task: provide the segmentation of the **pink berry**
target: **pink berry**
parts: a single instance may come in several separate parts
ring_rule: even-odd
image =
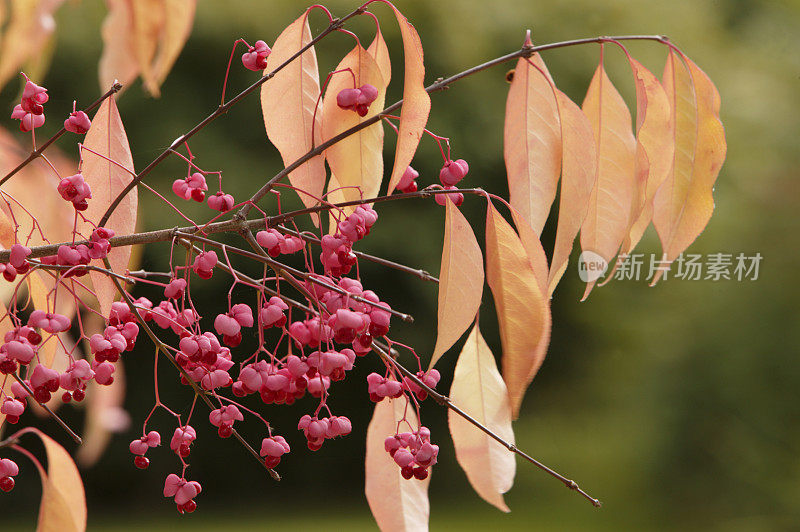
[[[64,128],[68,131],[78,134],[85,134],[89,129],[91,125],[91,122],[87,114],[83,111],[77,111],[70,114],[70,115],[64,122]]]

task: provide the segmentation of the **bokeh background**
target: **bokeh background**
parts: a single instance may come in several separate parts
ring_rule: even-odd
[[[791,1],[717,0],[657,2],[614,0],[528,1],[417,0],[397,2],[422,36],[429,82],[518,48],[530,27],[536,44],[589,36],[638,33],[667,35],[712,77],[720,91],[729,152],[715,189],[716,211],[707,229],[689,250],[694,253],[762,254],[758,281],[666,281],[651,289],[642,281],[614,281],[579,304],[582,289],[573,260],[555,295],[553,338],[547,359],[529,391],[515,429],[519,446],[576,481],[605,503],[600,511],[533,467],[519,461],[515,486],[506,498],[512,512],[505,516],[476,497],[455,461],[442,408],[427,403],[423,415],[441,449],[430,490],[432,530],[782,530],[800,530],[800,374],[797,293],[798,175],[800,2]],[[126,406],[134,421],[132,430],[117,436],[99,464],[82,472],[89,502],[89,530],[237,530],[288,529],[374,530],[363,492],[363,441],[371,410],[364,377],[378,365],[365,360],[331,399],[335,411],[353,419],[353,435],[327,443],[319,453],[308,452],[294,424],[312,403],[262,410],[294,447],[280,468],[284,481],[273,483],[237,444],[220,440],[200,421],[189,474],[204,484],[196,514],[180,517],[160,494],[164,476],[177,467],[170,451],[153,452],[149,471],[134,470],[126,447],[152,403],[152,359],[148,347],[126,356],[128,387]],[[200,1],[194,31],[158,99],[147,98],[138,81],[118,100],[137,164],[140,168],[216,106],[231,44],[237,37],[270,42],[306,7],[297,1]],[[468,79],[434,96],[429,128],[452,139],[454,155],[469,160],[471,170],[466,183],[506,194],[501,144],[507,65]],[[280,168],[278,153],[266,140],[257,97],[250,97],[190,142],[202,168],[224,171],[226,190],[243,199]],[[58,37],[51,67],[43,82],[52,94],[49,116],[66,115],[72,99],[88,103],[99,94],[96,71],[101,49],[99,28],[106,10],[100,1],[67,2],[57,13]],[[437,273],[443,214],[433,202],[409,201],[380,206],[380,221],[361,249]],[[413,313],[415,325],[394,324],[393,334],[426,355],[435,341],[435,286],[364,263],[364,282],[397,308]],[[544,57],[559,87],[580,103],[598,58],[597,45],[548,52]],[[33,530],[39,494],[34,472],[27,466],[13,493],[0,496],[3,530]],[[376,6],[396,67],[387,102],[399,97],[402,57],[399,33],[387,7]],[[140,193],[142,230],[175,226],[179,219],[145,191]],[[425,139],[414,163],[424,184],[433,182],[442,163],[436,146]],[[622,54],[610,48],[607,64],[611,77],[631,104],[634,89]],[[353,44],[347,36],[332,36],[318,48],[323,76]],[[631,43],[631,53],[660,76],[666,51],[654,43]],[[209,316],[222,310],[227,279],[218,274],[199,297]],[[161,396],[177,409],[187,408],[191,398],[164,369]],[[171,159],[149,177],[147,182],[163,192],[186,168]],[[489,345],[501,352],[488,289],[481,321]],[[143,251],[144,268],[164,269],[169,248],[154,245]],[[255,80],[255,74],[235,66],[230,79],[230,95]],[[482,238],[483,205],[469,198],[463,208]],[[18,87],[11,83],[0,95],[3,108],[10,112]],[[365,19],[347,25],[370,42],[372,22]],[[660,251],[652,228],[638,249],[647,254]],[[447,391],[456,350],[440,362]],[[338,16],[349,12],[356,3],[337,0],[327,4]],[[160,415],[153,426],[171,434],[171,421]],[[321,31],[326,24],[319,12],[312,17],[312,31]],[[259,427],[248,425],[243,431],[255,441],[261,437]],[[79,427],[82,413],[67,409],[66,416]],[[546,249],[553,245],[552,227],[543,235]],[[59,121],[49,119],[43,134],[53,133]]]

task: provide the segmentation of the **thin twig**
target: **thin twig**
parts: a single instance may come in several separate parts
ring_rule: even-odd
[[[410,274],[417,277],[422,280],[439,284],[439,279],[424,270],[412,268],[393,261],[359,251],[353,250],[353,253],[360,259],[362,259]],[[320,244],[321,240],[317,237],[307,232],[299,232],[281,225],[277,228],[286,233],[312,243]]]
[[[266,218],[248,220],[241,222],[234,220],[228,220],[209,223],[203,226],[192,226],[180,227],[115,236],[109,239],[109,249],[119,247],[170,241],[176,233],[189,234],[201,233],[207,235],[228,232],[238,232],[276,226],[288,220],[305,214],[323,211],[329,208],[338,208],[369,203],[375,203],[416,198],[425,198],[439,194],[452,194],[459,193],[484,195],[485,191],[479,188],[471,189],[437,190],[427,189],[411,193],[395,194],[368,199],[356,200],[334,204],[330,207],[320,206],[301,209]],[[56,254],[60,246],[67,246],[92,245],[92,240],[81,240],[73,242],[65,242],[31,247],[31,254],[27,257],[31,259]],[[10,259],[10,250],[0,250],[0,263],[7,263]]]

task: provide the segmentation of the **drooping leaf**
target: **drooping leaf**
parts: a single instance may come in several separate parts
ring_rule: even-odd
[[[87,516],[86,503],[83,484],[76,466],[68,452],[54,440],[37,429],[30,427],[29,431],[37,435],[44,445],[47,456],[47,474],[41,471],[43,484],[43,493],[39,513],[37,532],[83,532],[86,527]]]
[[[17,0],[10,3],[11,7],[9,19],[0,44],[0,89],[12,77],[18,75],[20,67],[29,59],[36,57],[42,52],[55,28],[54,12],[62,4],[64,0]]]
[[[84,147],[89,148],[82,151],[83,162],[82,171],[84,178],[91,188],[92,197],[84,214],[88,220],[97,223],[115,198],[132,180],[134,173],[132,156],[122,121],[113,98],[108,98],[103,103],[93,118],[91,127],[85,138]],[[137,217],[138,197],[136,187],[125,196],[105,226],[112,229],[119,235],[134,233]],[[108,317],[112,303],[117,293],[113,284],[106,275],[98,272],[90,272],[90,277],[103,315]],[[124,273],[129,264],[131,253],[130,247],[123,246],[110,249],[108,259],[113,270],[118,273]],[[85,235],[91,234],[92,227],[87,223],[82,226]],[[101,267],[103,262],[97,261]]]
[[[429,511],[428,488],[431,476],[421,481],[413,478],[409,480],[403,479],[400,469],[384,447],[384,439],[397,433],[398,423],[405,419],[410,427],[402,426],[400,430],[417,430],[418,422],[413,407],[408,407],[406,398],[392,399],[387,398],[376,404],[373,416],[368,426],[367,433],[365,465],[365,494],[372,513],[380,529],[384,532],[423,532],[428,530]]]
[[[719,118],[720,98],[717,89],[705,73],[688,58],[670,50],[662,81],[671,105],[674,124],[675,145],[672,171],[655,195],[653,221],[662,244],[664,260],[671,262],[693,242],[706,226],[713,211],[714,205],[712,194],[713,186],[726,155],[726,145],[724,129]],[[653,279],[653,283],[657,282],[664,270],[660,270]]]
[[[548,71],[541,57],[536,52],[530,59],[522,58],[518,60],[506,102],[504,134],[504,154],[510,194],[510,202],[540,236],[556,194],[561,164],[561,136],[557,103],[552,89]],[[529,34],[525,44],[531,44]]]
[[[149,72],[144,71],[143,80],[148,91],[155,96],[160,95],[160,87],[180,54],[191,32],[196,8],[196,0],[163,0],[163,6],[164,18],[159,47],[152,64],[152,68]]]
[[[109,11],[102,28],[104,48],[99,67],[101,90],[107,90],[116,78],[125,86],[141,74],[145,88],[153,96],[160,96],[160,87],[180,53],[191,31],[195,14],[196,0],[106,0]]]
[[[475,318],[481,302],[484,280],[483,257],[474,233],[469,223],[452,201],[446,201],[445,231],[439,280],[438,305],[438,335],[429,367],[433,367],[439,359],[461,336]]]
[[[494,298],[503,350],[502,360],[503,378],[507,386],[514,419],[518,417],[521,404],[526,390],[544,360],[549,342],[551,323],[549,303],[538,282],[522,242],[512,228],[489,202],[487,210],[486,233],[486,277]]]
[[[597,172],[596,147],[591,123],[583,112],[567,95],[557,90],[556,94],[561,127],[562,147],[562,172],[560,190],[559,210],[556,236],[549,274],[547,294],[552,295],[566,269],[574,241],[588,212],[590,198],[595,184]]]
[[[637,98],[636,136],[637,140],[637,180],[645,182],[637,188],[639,195],[633,205],[634,209],[630,230],[622,248],[623,254],[629,254],[639,242],[653,215],[653,203],[656,192],[670,173],[674,154],[675,141],[674,136],[674,121],[671,115],[671,107],[664,88],[656,77],[634,58],[628,57],[634,74]]]
[[[102,25],[101,32],[103,43],[103,50],[98,66],[99,83],[101,91],[107,91],[116,79],[126,88],[138,75],[140,70],[138,61],[134,51],[133,16],[131,4],[128,0],[106,0],[108,13]]]
[[[534,230],[526,219],[511,205],[510,210],[519,236],[528,257],[541,291],[543,294],[547,294],[547,284],[549,271],[546,254],[540,240],[539,236]]]
[[[279,72],[268,82],[261,86],[261,107],[268,138],[280,152],[284,165],[288,166],[322,141],[322,108],[315,110],[320,93],[319,74],[315,48],[311,47]],[[307,12],[305,12],[278,36],[267,59],[267,71],[272,71],[312,40]],[[298,193],[304,205],[310,207],[316,204],[324,189],[325,181],[324,155],[319,155],[304,163],[289,174],[290,183],[299,190],[309,193]],[[314,215],[312,219],[317,226],[319,217]]]
[[[450,391],[450,399],[464,411],[508,443],[514,444],[514,435],[511,423],[511,407],[506,386],[497,368],[494,357],[476,323],[466,342],[457,362]],[[448,409],[448,422],[458,463],[465,472],[473,488],[484,500],[505,512],[510,512],[502,496],[512,487],[516,468],[515,455],[485,433],[452,411]]]
[[[153,79],[152,63],[157,51],[160,37],[165,21],[165,16],[162,0],[137,0],[129,3],[131,6],[134,54],[137,60],[140,73],[148,90]]]
[[[628,232],[637,183],[635,171],[636,155],[636,141],[631,126],[630,112],[606,73],[602,61],[595,72],[583,103],[582,108],[592,125],[596,145],[597,179],[589,201],[589,208],[581,229],[581,247],[584,252],[588,251],[598,254],[608,265],[616,255]],[[582,300],[587,298],[595,283],[592,279],[587,284]]]
[[[398,137],[395,153],[395,158],[387,193],[391,194],[399,182],[401,177],[412,160],[424,131],[430,111],[431,105],[430,97],[425,89],[424,80],[425,73],[423,48],[418,34],[415,28],[397,8],[389,4],[393,9],[401,32],[404,48],[404,75],[403,104],[400,117]]]
[[[375,60],[381,73],[385,85],[388,86],[391,80],[391,76],[392,72],[391,67],[391,63],[388,49],[379,25],[376,25],[376,34],[373,40],[366,50]]]
[[[323,104],[323,117],[322,122],[323,140],[326,141],[381,112],[384,105],[386,87],[375,59],[359,44],[341,60],[335,70],[351,69],[352,75],[347,71],[334,74],[329,81]],[[377,122],[334,144],[326,150],[326,158],[333,174],[335,174],[343,189],[343,196],[347,201],[376,196],[380,187],[383,171],[383,126],[381,122]],[[340,91],[352,87],[360,87],[369,83],[378,89],[377,99],[371,103],[367,114],[362,118],[353,110],[340,108],[337,104],[337,96]]]

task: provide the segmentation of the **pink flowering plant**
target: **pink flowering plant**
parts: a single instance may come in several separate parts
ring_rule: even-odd
[[[698,236],[711,214],[706,201],[726,154],[717,92],[705,73],[664,36],[595,37],[535,46],[527,34],[520,49],[426,86],[422,42],[413,25],[387,0],[372,0],[338,19],[319,4],[307,9],[279,35],[255,41],[235,40],[224,76],[220,105],[137,172],[115,98],[137,75],[154,95],[191,31],[195,2],[187,1],[170,26],[121,39],[106,38],[100,73],[105,94],[82,110],[74,103],[60,131],[44,142],[38,137],[51,99],[70,101],[69,95],[53,94],[23,74],[21,97],[11,113],[31,151],[24,159],[0,146],[0,269],[3,276],[0,365],[0,489],[9,492],[19,480],[16,460],[24,456],[39,466],[45,483],[40,528],[85,529],[86,511],[81,479],[71,458],[55,440],[32,426],[15,429],[28,409],[41,406],[76,443],[83,439],[55,412],[60,403],[89,401],[89,410],[103,408],[97,389],[120,386],[122,364],[152,364],[154,401],[129,447],[132,465],[146,471],[153,453],[171,454],[176,468],[163,481],[163,495],[182,513],[194,512],[214,482],[188,474],[193,448],[214,437],[233,440],[277,481],[281,464],[308,450],[323,452],[327,440],[348,437],[354,427],[347,413],[331,407],[331,396],[356,393],[348,381],[367,381],[363,404],[375,410],[367,431],[366,497],[383,530],[418,530],[428,527],[427,489],[446,435],[433,433],[424,423],[426,408],[447,408],[456,457],[478,495],[506,512],[503,494],[512,486],[517,454],[599,507],[601,502],[515,446],[512,426],[525,392],[545,358],[552,325],[550,301],[579,232],[581,248],[619,265],[652,221],[669,263]],[[513,61],[503,140],[510,198],[473,186],[468,160],[454,157],[449,137],[426,130],[432,94],[481,71]],[[204,169],[189,143],[197,132],[257,92],[268,138],[285,164],[244,198],[228,193],[222,169]],[[380,205],[395,200],[421,201],[444,214],[444,235],[439,276],[357,249],[380,223]],[[432,354],[420,354],[392,333],[393,323],[414,321],[402,304],[373,291],[358,267],[367,260],[438,285],[437,341]],[[558,90],[539,52],[583,44],[599,45],[600,61],[581,107]],[[385,99],[393,68],[376,11],[385,4],[396,21],[403,41],[403,100],[387,105]],[[604,70],[603,49],[614,46],[624,50],[636,87],[636,123]],[[152,194],[182,220],[181,226],[137,233],[138,194]],[[500,328],[500,370],[477,325],[485,281],[492,292]],[[352,38],[354,46],[321,82],[315,46],[336,32]],[[627,53],[624,41],[651,41],[667,52],[662,81]],[[170,258],[167,271],[136,270],[131,247],[159,245]],[[231,283],[224,309],[197,308],[194,298],[212,277]],[[446,395],[435,365],[469,329]],[[166,158],[180,159],[186,170],[164,191],[147,183]],[[486,204],[484,247],[478,240],[459,207],[468,200]],[[434,142],[442,155],[441,169],[412,168],[419,142]],[[177,379],[185,388],[190,406],[169,404],[159,395],[159,379]],[[546,254],[539,239],[560,186],[555,247]],[[227,100],[228,74],[241,67],[259,75],[249,87]],[[270,412],[295,402],[303,406],[295,427],[273,427]],[[376,32],[369,46],[345,27],[358,16],[374,20]],[[110,3],[108,26],[142,15]],[[27,435],[39,436],[46,448],[47,468],[29,449]],[[246,424],[258,425],[262,439],[249,442],[238,430]],[[319,11],[328,25],[313,36],[308,18]],[[78,148],[75,162],[54,149],[55,141]],[[298,195],[303,208],[289,210],[279,207],[287,194]],[[164,294],[152,300],[135,293],[144,283]],[[203,215],[188,216],[185,202],[205,203]],[[246,261],[261,265],[261,275],[247,275],[239,265]],[[128,357],[142,343],[152,347],[152,357]],[[695,151],[687,155],[674,149],[691,137]],[[240,237],[238,246],[214,238],[223,232]],[[383,168],[384,145],[393,153],[393,167]],[[263,208],[267,196],[278,198],[278,211]],[[380,371],[358,371],[369,358]],[[20,140],[0,129],[0,135],[17,145]],[[588,281],[584,299],[597,282]]]

